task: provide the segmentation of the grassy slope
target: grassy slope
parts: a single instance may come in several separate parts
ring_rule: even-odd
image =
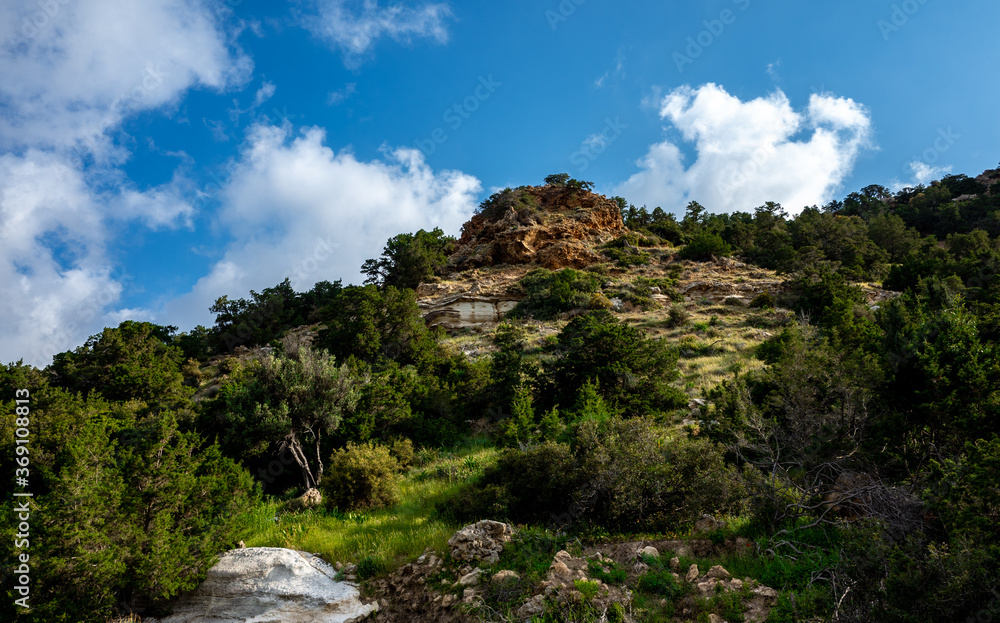
[[[421,467],[412,468],[402,479],[398,504],[390,508],[348,513],[316,509],[297,512],[286,511],[286,502],[270,501],[259,506],[250,519],[245,542],[249,547],[283,547],[316,553],[329,562],[357,562],[364,558],[372,558],[382,568],[392,569],[417,557],[429,546],[441,552],[446,548],[446,541],[460,527],[434,518],[434,505],[452,494],[461,484],[480,472],[496,455],[496,449],[479,447],[447,453]]]

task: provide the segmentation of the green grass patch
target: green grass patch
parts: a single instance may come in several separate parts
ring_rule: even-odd
[[[399,503],[392,507],[360,513],[314,509],[298,512],[285,512],[283,503],[272,500],[262,503],[247,518],[245,543],[251,547],[283,547],[316,553],[329,562],[364,562],[365,572],[373,575],[392,570],[421,555],[428,546],[445,552],[448,540],[460,526],[436,517],[434,507],[455,494],[460,487],[479,471],[469,466],[488,464],[496,454],[494,448],[472,450],[465,455],[449,453],[424,467],[411,470],[403,479],[399,489]],[[464,471],[457,472],[458,465],[464,465]],[[359,564],[359,578],[362,571]]]

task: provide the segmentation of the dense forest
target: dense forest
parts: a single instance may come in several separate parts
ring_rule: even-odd
[[[693,201],[680,217],[615,198],[628,233],[602,247],[608,262],[589,268],[531,272],[521,281],[522,301],[491,334],[489,353],[472,357],[448,345],[445,331],[426,326],[415,289],[444,275],[457,241],[438,230],[399,234],[362,267],[365,285],[323,281],[297,293],[288,280],[240,299],[218,298],[214,326],[179,332],[177,327],[130,321],[103,330],[41,370],[21,362],[0,366],[0,403],[5,414],[15,414],[15,390],[30,391],[32,610],[13,612],[16,593],[7,579],[4,621],[103,621],[119,612],[155,608],[198,583],[217,555],[253,533],[258,517],[317,487],[330,516],[393,505],[400,475],[428,455],[476,444],[497,448],[491,458],[434,501],[433,517],[453,526],[488,517],[591,541],[637,534],[681,534],[705,514],[730,518],[718,539],[740,536],[751,541],[753,566],[784,596],[770,619],[907,622],[993,620],[1000,575],[1000,191],[1000,169],[975,177],[953,174],[928,186],[892,191],[875,185],[791,217],[775,202],[748,213],[717,214]],[[726,257],[783,275],[788,290],[755,298],[751,308],[791,311],[750,356],[761,365],[736,368],[724,380],[695,394],[678,379],[683,346],[619,319],[602,290],[608,271],[655,263],[711,262]],[[509,211],[538,210],[516,188],[484,200],[479,214],[496,221]],[[688,323],[680,297],[668,278],[635,282],[636,306],[648,304],[653,290],[674,296],[671,323]],[[0,436],[12,490],[17,424],[5,415]],[[533,346],[526,339],[531,323],[560,318],[557,332]],[[15,567],[15,523],[3,524],[4,574]],[[590,193],[590,184],[554,174],[544,181],[572,193]],[[869,305],[859,284],[876,284],[897,294]],[[680,426],[695,398],[699,426]],[[14,502],[5,496],[3,514],[12,518]],[[373,576],[401,562],[388,560]]]

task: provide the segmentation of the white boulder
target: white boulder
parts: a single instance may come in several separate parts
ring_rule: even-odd
[[[209,570],[205,581],[193,591],[176,599],[170,617],[162,619],[158,623],[346,623],[362,618],[378,608],[376,604],[365,604],[361,602],[358,588],[351,583],[334,581],[336,570],[313,554],[283,548],[246,548],[233,550],[222,555],[218,563]]]

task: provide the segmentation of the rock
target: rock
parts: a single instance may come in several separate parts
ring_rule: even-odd
[[[713,614],[709,614],[708,623],[726,623],[726,621],[720,616],[716,614],[712,613]]]
[[[289,502],[289,508],[294,510],[311,508],[317,506],[322,503],[322,494],[317,488],[310,488],[302,495],[294,499]]]
[[[679,558],[675,556],[670,559],[669,564],[670,568],[673,572],[677,572],[679,570],[680,564]]]
[[[712,566],[706,575],[706,577],[722,580],[729,580],[731,577],[730,573],[720,565]]]
[[[705,515],[694,523],[694,531],[697,533],[713,532],[726,526],[726,522],[714,518],[708,515]]]
[[[634,565],[633,569],[635,573],[640,574],[640,575],[648,571],[649,567],[646,563],[639,562]]]
[[[716,593],[716,587],[720,584],[719,580],[713,578],[709,578],[701,582],[697,582],[696,586],[703,596],[707,596]]]
[[[417,302],[422,316],[429,327],[440,326],[447,330],[454,330],[479,327],[487,327],[495,325],[515,307],[520,298],[506,295],[483,296],[465,293],[448,295],[431,299],[422,299]]]
[[[697,564],[692,564],[689,569],[685,577],[685,580],[690,583],[695,581],[699,577],[700,573]]]
[[[529,619],[544,612],[544,595],[535,595],[518,609],[514,615],[519,619]]]
[[[508,525],[497,521],[485,520],[464,527],[453,535],[448,542],[453,560],[461,561],[483,561],[489,564],[497,563],[504,546],[513,537],[513,529]]]
[[[463,227],[455,252],[449,258],[448,269],[458,270],[502,264],[515,265],[537,263],[551,271],[567,267],[582,268],[594,263],[606,261],[606,257],[590,248],[595,244],[618,236],[626,231],[619,208],[615,202],[605,197],[587,192],[571,194],[563,188],[550,186],[536,187],[527,186],[517,189],[539,205],[538,218],[524,211],[507,210],[499,219],[494,215],[482,213],[474,215]]]
[[[482,570],[477,568],[468,573],[464,575],[458,580],[458,584],[462,586],[473,586],[478,585],[482,571]]]
[[[559,578],[568,578],[571,576],[571,572],[567,566],[563,562],[557,561],[553,562],[549,569],[549,573]]]
[[[519,574],[514,571],[510,570],[501,570],[492,576],[491,581],[495,583],[503,582],[509,580],[515,580],[520,579]]]
[[[753,594],[764,598],[770,600],[776,601],[778,597],[778,593],[775,589],[765,586],[759,586],[753,589]]]
[[[659,558],[659,551],[655,547],[647,546],[638,551],[638,555],[640,558],[646,556],[650,556],[654,558]]]
[[[469,604],[473,602],[477,594],[474,588],[466,588],[463,592],[463,597],[462,599],[463,603]]]
[[[364,616],[377,609],[377,605],[361,603],[356,585],[334,581],[335,571],[330,565],[308,553],[278,548],[246,548],[229,551],[222,555],[218,563],[210,569],[204,582],[193,591],[174,601],[171,615],[159,623],[242,623],[246,621],[280,621],[284,623],[345,623]]]

